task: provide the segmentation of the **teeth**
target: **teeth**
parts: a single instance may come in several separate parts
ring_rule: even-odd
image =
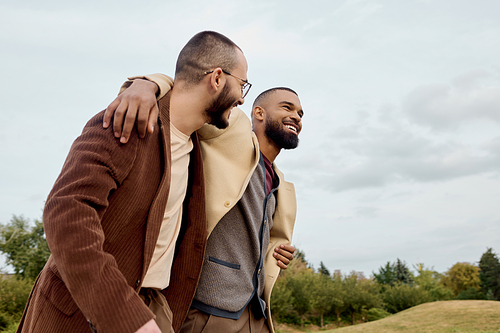
[[[297,129],[295,127],[288,125],[286,125],[284,126],[295,132],[297,132]]]

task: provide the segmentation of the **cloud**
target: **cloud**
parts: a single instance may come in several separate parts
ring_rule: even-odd
[[[449,84],[416,88],[404,98],[401,107],[386,103],[376,110],[362,109],[353,114],[351,124],[335,127],[330,124],[327,132],[315,133],[315,147],[308,138],[303,138],[305,149],[301,149],[290,163],[296,166],[294,176],[299,178],[298,182],[309,183],[328,191],[335,192],[357,189],[384,187],[394,183],[433,182],[449,181],[456,178],[487,173],[497,175],[500,168],[500,139],[498,135],[500,119],[500,85],[494,74],[481,70],[467,72],[452,79]],[[314,161],[315,169],[314,177],[300,170],[310,168],[310,161]],[[331,124],[324,118],[323,123]],[[446,131],[438,130],[444,127]]]
[[[453,129],[472,121],[485,120],[491,120],[496,122],[500,122],[500,82],[494,75],[483,70],[474,70],[459,76],[453,79],[447,84],[438,84],[421,86],[411,91],[403,101],[403,110],[409,117],[413,121],[421,125],[430,127],[434,130]]]
[[[468,142],[460,141],[457,137],[453,140],[431,139],[423,136],[417,132],[411,132],[409,128],[391,129],[370,127],[358,130],[358,137],[352,138],[354,131],[339,131],[344,135],[344,139],[336,138],[338,142],[332,148],[332,152],[321,155],[321,162],[317,164],[321,167],[319,177],[315,179],[315,184],[335,192],[359,188],[380,187],[397,182],[419,182],[442,181],[465,176],[489,172],[497,173],[500,166],[500,157],[498,150],[500,139],[494,138],[477,145]]]

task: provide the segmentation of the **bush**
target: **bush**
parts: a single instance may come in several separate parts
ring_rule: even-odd
[[[7,327],[12,323],[12,318],[7,314],[0,312],[0,332],[4,332]]]
[[[391,315],[391,314],[383,309],[379,308],[370,308],[372,309],[368,310],[367,315],[368,321],[373,321],[377,320],[382,319]]]
[[[414,306],[431,301],[431,297],[427,291],[417,286],[413,287],[403,284],[396,284],[396,285],[387,289],[383,295],[386,308],[390,313],[396,313]]]
[[[19,327],[19,322],[20,318],[13,321],[2,331],[0,332],[5,333],[16,333],[17,331],[18,325]]]
[[[31,290],[33,283],[33,281],[29,279],[18,279],[14,277],[0,277],[0,312],[7,314],[11,316],[21,316],[25,306]]]
[[[458,300],[483,300],[486,298],[485,297],[482,293],[478,292],[475,288],[471,287],[470,287],[466,290],[464,290],[459,293],[455,299]]]

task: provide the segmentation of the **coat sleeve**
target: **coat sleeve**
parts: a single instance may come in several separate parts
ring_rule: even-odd
[[[127,81],[121,86],[119,93],[120,94],[127,88],[132,84],[133,80],[138,79],[144,79],[155,83],[159,86],[159,91],[157,97],[157,101],[163,97],[170,91],[173,86],[173,79],[165,74],[157,73],[158,74],[153,74],[141,76],[137,76],[129,77]]]
[[[126,178],[135,160],[137,147],[137,135],[132,135],[128,144],[122,145],[114,138],[110,129],[102,129],[102,112],[89,121],[82,133],[75,141],[72,146],[59,176],[46,202],[43,218],[47,241],[59,273],[73,299],[84,315],[100,332],[134,332],[154,316],[127,281],[119,269],[114,257],[103,250],[105,237],[101,223],[102,218],[108,206],[108,198]]]

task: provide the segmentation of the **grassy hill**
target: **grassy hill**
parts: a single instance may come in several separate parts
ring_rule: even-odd
[[[500,302],[490,301],[469,301],[445,301],[422,304],[381,320],[349,327],[325,332],[346,333],[363,332],[390,333],[395,332],[437,332],[441,333],[462,332],[500,332]]]
[[[373,333],[414,332],[453,333],[491,333],[500,333],[500,302],[496,301],[480,301],[468,300],[466,301],[445,301],[428,303],[417,306],[380,320],[348,327],[338,329],[321,331],[319,332],[348,333],[366,332]]]

